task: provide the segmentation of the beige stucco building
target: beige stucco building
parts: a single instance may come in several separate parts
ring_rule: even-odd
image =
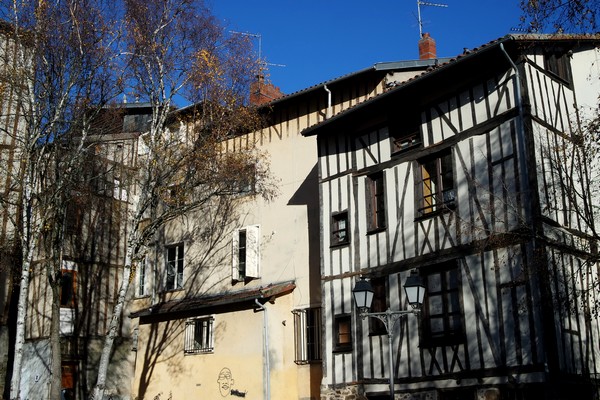
[[[258,168],[268,167],[278,192],[272,200],[264,200],[251,189],[234,201],[236,207],[224,216],[216,212],[187,216],[168,226],[157,238],[144,267],[138,271],[132,315],[137,339],[135,369],[132,396],[141,399],[244,397],[250,399],[319,399],[322,374],[321,340],[322,334],[321,296],[319,194],[318,190],[316,140],[300,136],[301,131],[349,107],[383,92],[387,84],[394,80],[408,77],[434,64],[434,59],[413,62],[377,64],[370,68],[276,99],[266,98],[266,103],[259,108],[267,121],[264,129],[232,139],[225,145],[230,152],[248,143],[256,143],[258,151],[267,156],[259,160]],[[272,86],[262,82],[261,93],[273,94]],[[220,226],[218,236],[206,230],[207,226]]]

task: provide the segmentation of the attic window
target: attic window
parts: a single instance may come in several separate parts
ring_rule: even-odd
[[[555,50],[555,51],[544,53],[544,66],[546,70],[555,76],[569,83],[571,82],[571,75],[569,57],[568,53],[564,51],[560,50]]]
[[[391,144],[391,150],[392,154],[396,154],[421,146],[422,142],[420,131],[420,114],[416,112],[410,112],[398,118],[390,119],[389,129],[389,133]]]

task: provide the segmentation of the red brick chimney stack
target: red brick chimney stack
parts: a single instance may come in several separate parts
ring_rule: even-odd
[[[264,76],[258,75],[256,81],[251,84],[250,91],[250,105],[255,106],[259,106],[266,103],[284,96],[284,94],[281,90],[270,83],[266,83]]]
[[[429,33],[423,33],[421,38],[418,43],[419,51],[419,60],[433,59],[437,58],[435,40],[431,37]]]

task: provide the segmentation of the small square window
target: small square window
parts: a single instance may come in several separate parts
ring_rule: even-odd
[[[412,111],[403,114],[399,117],[394,116],[390,118],[389,128],[389,134],[391,142],[391,148],[392,154],[396,154],[415,148],[420,147],[422,144],[420,129],[421,120],[420,119],[420,112],[416,111]]]
[[[331,230],[331,246],[343,245],[349,243],[349,236],[348,215],[348,211],[337,213],[332,215]]]
[[[202,318],[198,318],[186,321],[185,338],[184,353],[191,354],[212,353],[214,349],[213,342],[213,324],[214,318],[210,317],[206,317]]]
[[[337,315],[334,322],[335,326],[334,351],[339,352],[347,352],[352,350],[352,332],[351,319],[350,315]]]

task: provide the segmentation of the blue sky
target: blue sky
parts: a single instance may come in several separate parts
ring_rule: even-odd
[[[286,66],[270,66],[268,76],[284,93],[289,94],[305,88],[370,66],[377,62],[418,59],[419,30],[417,20],[417,0],[206,0],[209,6],[218,19],[232,30],[261,35],[261,52],[267,62]],[[429,32],[436,41],[438,57],[452,57],[463,52],[463,48],[473,48],[510,33],[512,28],[518,28],[520,13],[517,0],[435,0],[430,3],[443,3],[449,7],[420,6],[424,32]],[[255,46],[258,51],[258,40],[254,39]]]

